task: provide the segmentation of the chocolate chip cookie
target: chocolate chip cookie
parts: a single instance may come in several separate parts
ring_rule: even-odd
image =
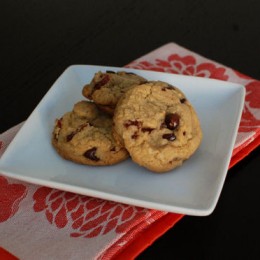
[[[87,98],[94,101],[99,107],[101,109],[108,113],[113,114],[114,109],[121,95],[125,93],[128,89],[134,85],[137,85],[145,82],[147,80],[133,73],[121,71],[120,72],[108,71],[104,72],[106,73],[99,72],[95,74],[91,82],[83,87],[82,94]]]
[[[86,101],[80,101],[74,105],[73,111],[66,113],[63,117],[56,121],[52,136],[52,144],[60,155],[64,158],[78,163],[90,165],[110,165],[115,164],[127,158],[128,157],[128,153],[122,145],[118,145],[115,141],[112,134],[112,118],[106,114],[101,112],[94,103]]]
[[[165,172],[179,166],[193,154],[200,144],[202,137],[202,133],[199,120],[194,109],[183,93],[177,88],[163,82],[155,81],[157,82],[150,82],[136,86],[128,90],[121,98],[118,103],[114,113],[114,125],[113,132],[115,137],[118,142],[125,146],[133,160],[140,165],[145,167],[152,171],[159,172]]]

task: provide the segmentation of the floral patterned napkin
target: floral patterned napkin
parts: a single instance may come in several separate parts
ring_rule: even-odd
[[[98,199],[31,184],[11,179],[0,175],[0,245],[4,248],[0,249],[0,257],[6,255],[6,250],[21,259],[128,259],[136,256],[183,217],[183,215],[148,209]],[[143,69],[212,78],[234,82],[244,85],[246,89],[246,100],[234,149],[230,167],[240,160],[260,144],[260,81],[251,78],[225,66],[203,57],[174,43],[169,43],[128,64],[129,68]],[[0,135],[0,157],[22,125],[20,124]],[[10,255],[10,259],[16,259]]]

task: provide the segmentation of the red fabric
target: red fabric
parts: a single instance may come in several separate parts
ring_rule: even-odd
[[[116,255],[115,255],[113,259],[115,260],[126,259],[132,259],[136,257],[145,249],[149,246],[159,237],[172,227],[180,220],[185,216],[181,214],[169,213],[168,214],[164,216],[158,221],[149,226],[141,233],[139,233],[135,240],[125,248]]]
[[[11,248],[12,253],[24,259],[34,259],[35,255],[30,249],[32,244],[39,258],[44,257],[59,259],[68,259],[75,255],[80,259],[130,259],[135,257],[180,220],[183,215],[142,208],[98,199],[21,182],[0,175],[0,190],[5,192],[0,192],[0,245],[6,248]],[[245,104],[229,168],[241,160],[260,144],[260,81],[253,79],[225,66],[210,60],[173,43],[170,43],[130,63],[127,67],[206,77],[235,82],[244,85],[246,89]],[[0,157],[21,126],[20,124],[0,136]],[[0,249],[0,260],[2,255],[8,253]],[[63,243],[53,243],[54,239]],[[19,229],[14,225],[19,223]]]
[[[4,248],[0,247],[0,259],[5,260],[18,260],[18,258],[13,255],[6,250]]]
[[[251,152],[255,149],[260,145],[260,136],[259,136],[252,142],[251,142],[246,146],[242,149],[237,152],[233,157],[232,155],[231,161],[229,167],[230,168],[232,167],[244,158]]]

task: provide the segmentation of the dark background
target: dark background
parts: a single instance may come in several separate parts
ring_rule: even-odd
[[[173,41],[185,47],[260,80],[260,0],[241,1],[193,0],[162,0],[158,1],[126,0],[107,1],[95,0],[23,0],[19,1],[9,0],[1,0],[0,6],[0,133],[26,119],[59,75],[71,64],[85,64],[122,66],[164,44]],[[207,217],[186,217],[141,254],[138,259],[260,259],[259,239],[260,199],[259,148],[229,171],[219,202],[213,214]]]

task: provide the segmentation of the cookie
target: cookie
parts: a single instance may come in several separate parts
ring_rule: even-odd
[[[199,120],[194,109],[183,93],[177,88],[163,82],[150,82],[132,88],[125,93],[119,101],[114,113],[114,126],[113,131],[115,137],[118,142],[125,146],[134,162],[154,172],[166,172],[179,166],[193,154],[199,146],[202,139],[202,133]]]
[[[83,87],[82,94],[87,98],[94,101],[102,110],[110,114],[113,114],[114,109],[119,99],[128,89],[134,85],[137,85],[145,82],[147,80],[133,73],[121,71],[119,72],[110,71],[106,71],[106,73],[99,72],[95,74],[90,84],[88,84]]]
[[[64,158],[78,163],[90,165],[110,165],[115,164],[127,158],[128,157],[128,153],[122,145],[118,145],[115,141],[112,134],[112,118],[106,114],[101,112],[94,103],[86,101],[80,101],[74,105],[73,111],[67,113],[60,119],[56,121],[52,136],[52,144],[59,154]]]

